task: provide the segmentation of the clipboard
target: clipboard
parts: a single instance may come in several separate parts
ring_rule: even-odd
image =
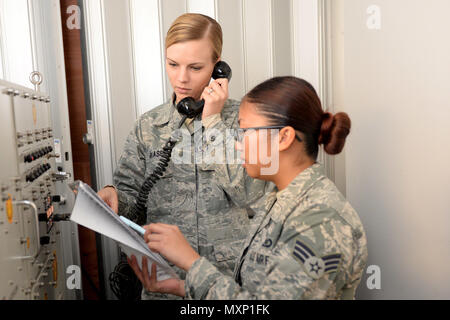
[[[128,257],[135,256],[142,271],[142,257],[144,256],[149,260],[148,267],[148,273],[151,274],[151,266],[154,262],[157,266],[157,280],[159,281],[171,278],[179,278],[175,271],[162,256],[150,250],[142,237],[134,230],[125,223],[119,217],[97,194],[90,186],[81,181],[76,181],[71,186],[72,190],[75,194],[76,198],[75,203],[70,218],[70,220],[92,230],[110,238],[118,243],[119,246]]]

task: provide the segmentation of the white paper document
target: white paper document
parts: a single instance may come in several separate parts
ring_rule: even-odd
[[[70,219],[75,222],[94,231],[104,235],[112,239],[117,242],[125,254],[129,257],[132,255],[136,256],[138,263],[142,270],[142,257],[145,256],[148,261],[148,271],[150,275],[152,262],[157,264],[157,280],[159,281],[171,278],[179,278],[172,267],[158,254],[151,251],[148,247],[143,238],[124,222],[119,217],[88,185],[78,180],[73,188],[76,195],[76,201]]]

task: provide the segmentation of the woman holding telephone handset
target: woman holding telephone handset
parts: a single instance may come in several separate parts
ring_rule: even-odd
[[[184,14],[176,19],[168,31],[165,43],[166,51],[166,71],[174,93],[171,100],[145,113],[138,119],[128,137],[121,157],[114,175],[114,186],[107,186],[97,193],[116,212],[141,224],[154,223],[163,223],[175,225],[182,231],[190,245],[202,256],[213,262],[217,268],[226,274],[232,274],[236,258],[248,232],[251,214],[250,206],[270,188],[270,184],[252,179],[248,176],[242,166],[237,164],[219,164],[206,161],[196,161],[196,156],[214,144],[214,138],[205,134],[210,129],[215,129],[224,135],[227,130],[239,127],[238,120],[239,102],[228,98],[228,78],[224,77],[211,81],[211,75],[218,72],[215,67],[220,60],[222,49],[222,33],[220,25],[212,18],[199,14]],[[157,169],[161,159],[160,150],[178,128],[188,130],[191,135],[191,141],[176,142],[169,150],[172,156],[159,180],[153,182],[143,205],[146,212],[135,212],[136,203],[146,179]],[[199,110],[183,121],[181,101],[188,97],[196,101],[193,107]],[[174,154],[179,155],[186,151],[186,143],[190,144],[189,150],[193,160],[189,163],[174,163]],[[166,295],[151,293],[143,290],[142,299],[169,298]],[[184,279],[185,271],[177,269],[181,279]]]

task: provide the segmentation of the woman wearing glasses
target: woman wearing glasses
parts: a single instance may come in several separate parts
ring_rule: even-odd
[[[367,261],[366,236],[361,222],[357,214],[331,181],[324,175],[322,167],[316,161],[320,143],[328,154],[338,154],[342,150],[350,128],[350,120],[345,113],[332,114],[323,112],[319,98],[310,84],[303,80],[292,77],[277,77],[260,84],[244,97],[239,112],[239,122],[241,129],[236,147],[241,150],[247,172],[252,178],[274,182],[276,189],[266,197],[264,205],[265,214],[255,217],[259,222],[248,237],[237,262],[233,277],[223,275],[213,264],[193,250],[176,227],[163,224],[149,224],[145,236],[150,249],[159,253],[187,272],[185,281],[171,279],[157,282],[153,265],[151,275],[138,269],[135,257],[130,263],[149,291],[169,292],[192,299],[353,299]],[[270,161],[262,161],[259,150],[262,146],[270,151]],[[263,173],[265,168],[277,167],[276,172]],[[256,162],[251,160],[257,143]],[[143,270],[147,270],[145,261]]]

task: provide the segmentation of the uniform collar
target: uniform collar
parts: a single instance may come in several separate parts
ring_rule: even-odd
[[[153,122],[154,125],[158,126],[162,126],[168,124],[171,118],[172,120],[172,115],[174,114],[175,108],[174,104],[175,100],[175,95],[173,95],[172,99],[167,101],[164,103],[164,107],[159,109],[158,113],[152,122]]]
[[[297,175],[286,188],[280,191],[276,188],[269,196],[266,203],[266,208],[276,205],[279,210],[274,210],[271,216],[272,220],[280,221],[284,220],[287,215],[299,204],[306,193],[318,180],[325,178],[322,165],[318,163],[314,164]]]

